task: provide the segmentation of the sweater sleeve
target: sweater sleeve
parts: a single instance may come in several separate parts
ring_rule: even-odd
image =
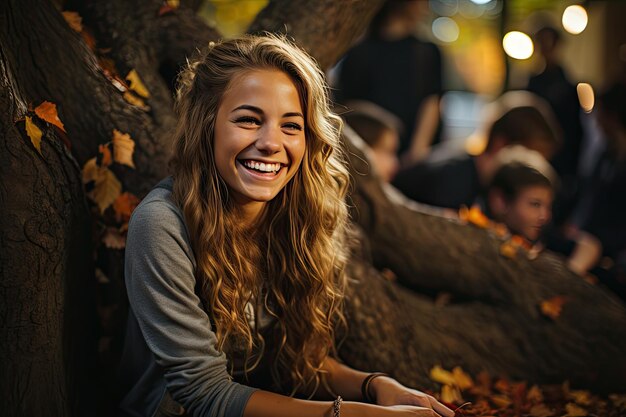
[[[168,200],[152,200],[140,205],[134,212],[129,227],[126,251],[125,274],[129,300],[147,345],[154,355],[156,362],[163,370],[167,388],[172,398],[182,405],[190,416],[242,416],[247,401],[255,389],[233,382],[227,371],[227,360],[224,354],[216,349],[216,335],[211,329],[210,321],[195,291],[195,261],[180,211]]]

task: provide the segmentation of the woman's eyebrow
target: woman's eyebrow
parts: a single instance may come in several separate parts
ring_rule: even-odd
[[[245,104],[244,104],[237,107],[231,111],[231,113],[240,110],[248,110],[258,114],[259,115],[264,115],[264,113],[262,109],[256,106]],[[304,119],[303,113],[299,112],[288,112],[284,114],[283,113],[282,117],[300,117]]]
[[[290,112],[283,114],[283,117],[300,117],[304,119],[304,117],[302,113],[298,112]]]
[[[244,104],[245,105],[241,105],[232,110],[231,113],[240,110],[248,110],[256,113],[260,115],[263,115],[264,113],[262,109],[258,107],[252,105]]]

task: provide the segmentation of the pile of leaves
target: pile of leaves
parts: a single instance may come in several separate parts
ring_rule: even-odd
[[[572,390],[568,382],[558,385],[529,385],[525,382],[512,382],[502,378],[496,379],[484,372],[477,375],[474,379],[463,371],[460,367],[456,367],[450,372],[436,365],[430,372],[431,379],[442,384],[441,392],[432,394],[453,409],[455,409],[455,416],[486,417],[490,416],[509,417],[577,417],[590,416],[617,417],[626,415],[626,394],[613,394],[603,397],[584,390]]]

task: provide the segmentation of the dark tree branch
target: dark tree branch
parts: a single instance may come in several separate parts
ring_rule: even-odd
[[[292,37],[316,59],[322,69],[327,69],[333,66],[338,60],[364,31],[376,12],[383,5],[383,0],[352,0],[344,1],[326,0],[302,1],[286,0],[271,0],[267,6],[259,13],[247,31],[251,33],[266,31],[280,33],[285,33]]]

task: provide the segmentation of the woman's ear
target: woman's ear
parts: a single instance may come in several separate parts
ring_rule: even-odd
[[[489,191],[487,198],[488,198],[488,206],[495,220],[502,221],[502,217],[505,215],[508,210],[508,206],[507,201],[503,193],[500,189],[495,188]]]

